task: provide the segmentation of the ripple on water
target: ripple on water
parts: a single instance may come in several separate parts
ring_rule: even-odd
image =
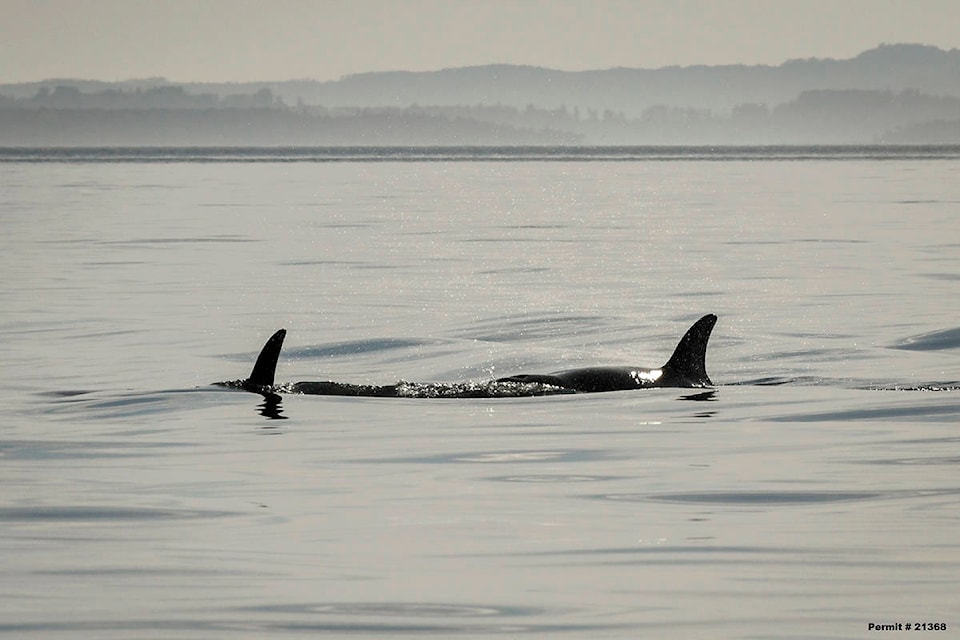
[[[57,505],[44,505],[42,506],[16,507],[0,507],[0,522],[36,522],[67,521],[71,522],[156,520],[208,518],[234,515],[228,512],[181,509],[168,509],[133,507]]]
[[[389,458],[377,459],[376,462],[387,463],[446,464],[470,463],[475,464],[551,463],[564,462],[581,462],[613,459],[616,455],[603,449],[594,450],[579,449],[555,450],[525,450],[485,451],[450,453],[437,455]]]
[[[494,476],[487,478],[487,480],[499,482],[534,483],[574,483],[610,481],[622,478],[622,476],[600,475],[566,474],[527,474],[521,475]]]
[[[893,345],[894,349],[921,351],[931,351],[948,350],[960,348],[960,327],[925,333],[908,337]]]
[[[571,611],[551,610],[536,607],[426,602],[335,602],[268,605],[247,608],[243,611],[272,615],[288,616],[259,624],[277,629],[319,632],[368,633],[428,633],[432,634],[495,633],[550,633],[610,630],[620,626],[613,624],[560,623],[555,621]]]
[[[683,504],[726,505],[733,506],[793,506],[839,502],[854,502],[885,499],[908,499],[944,495],[954,495],[960,493],[960,489],[934,489],[926,490],[858,492],[852,491],[713,491],[651,494],[643,493],[605,494],[589,497],[597,499],[626,502],[663,502]]]
[[[884,494],[876,492],[807,491],[752,491],[730,492],[713,491],[709,492],[692,492],[657,494],[649,494],[631,493],[594,496],[601,499],[628,502],[645,502],[649,501],[660,502],[727,505],[740,506],[817,504],[831,502],[858,501],[878,498]]]

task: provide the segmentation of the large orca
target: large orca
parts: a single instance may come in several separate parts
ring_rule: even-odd
[[[272,335],[264,345],[248,378],[215,384],[267,395],[280,392],[316,395],[385,397],[509,397],[575,393],[587,393],[667,387],[702,388],[714,386],[706,373],[705,360],[707,344],[717,319],[717,315],[707,314],[692,325],[680,340],[671,357],[663,366],[653,369],[625,366],[602,366],[572,369],[545,374],[520,374],[480,383],[440,384],[421,384],[402,382],[392,385],[365,385],[327,381],[274,384],[275,371],[286,332],[283,328]]]

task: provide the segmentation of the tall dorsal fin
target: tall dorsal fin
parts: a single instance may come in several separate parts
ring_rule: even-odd
[[[705,359],[707,344],[718,317],[712,313],[704,316],[691,326],[681,339],[669,361],[662,368],[664,375],[664,379],[679,380],[687,382],[683,386],[713,386],[706,372]]]
[[[280,329],[271,336],[265,344],[258,357],[249,378],[245,381],[246,385],[257,387],[273,387],[276,368],[282,346],[286,333],[285,329]]]

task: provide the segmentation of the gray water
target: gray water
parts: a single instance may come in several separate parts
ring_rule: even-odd
[[[6,410],[0,437],[0,636],[21,638],[506,637],[635,638],[857,638],[879,636],[867,624],[948,624],[936,637],[954,637],[960,627],[960,153],[869,154],[817,150],[801,153],[536,156],[359,154],[333,157],[156,150],[142,154],[62,151],[0,157],[0,339]],[[720,316],[706,359],[715,394],[673,389],[530,398],[403,399],[284,396],[279,404],[209,383],[246,376],[263,341],[280,326],[289,330],[277,381],[320,380],[389,385],[399,380],[456,382],[598,364],[661,365],[689,324],[708,311]]]

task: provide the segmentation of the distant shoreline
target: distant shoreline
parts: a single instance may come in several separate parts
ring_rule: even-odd
[[[960,144],[960,50],[946,51],[926,45],[882,45],[846,60],[794,60],[775,67],[738,65],[650,69],[614,69],[569,73],[544,68],[501,65],[445,69],[432,72],[390,72],[353,75],[334,82],[194,83],[172,84],[161,78],[124,82],[53,80],[23,84],[0,84],[0,147],[296,146],[325,147],[343,146],[416,147],[442,146],[763,145]]]
[[[465,161],[473,162],[550,161],[584,162],[589,161],[625,162],[636,161],[733,161],[874,160],[960,160],[960,145],[890,145],[780,145],[758,146],[697,145],[593,146],[274,146],[197,146],[49,147],[0,147],[0,163],[127,163],[282,162],[442,162]]]

